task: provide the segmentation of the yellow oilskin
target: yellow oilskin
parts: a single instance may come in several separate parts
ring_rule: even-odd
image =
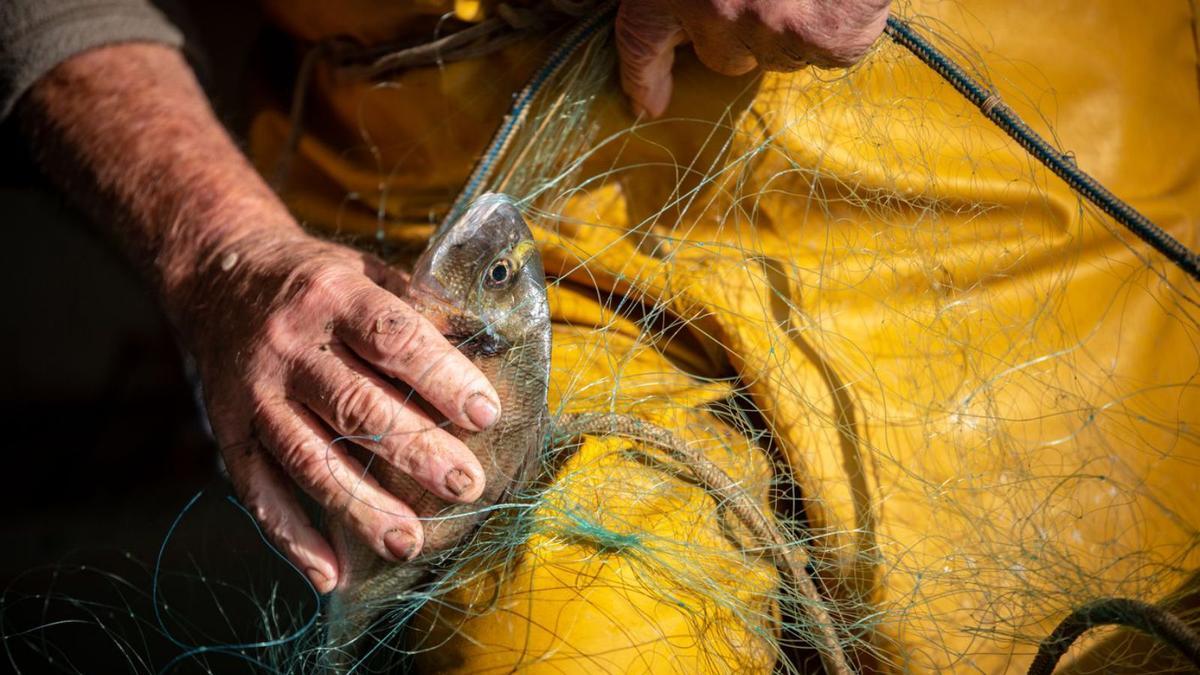
[[[562,200],[556,222],[530,220],[547,269],[555,328],[550,411],[621,410],[679,431],[767,504],[770,458],[713,412],[736,389],[749,394],[805,496],[805,515],[839,595],[869,606],[882,671],[1007,672],[1026,668],[1040,639],[1073,607],[1104,595],[1163,602],[1195,592],[1200,495],[1200,286],[1076,197],[910,54],[883,42],[850,73],[812,71],[730,79],[712,75],[681,51],[676,95],[664,121],[597,152],[585,171],[615,170],[612,178]],[[418,665],[441,672],[771,672],[777,578],[767,561],[748,556],[726,537],[712,497],[625,452],[629,441],[590,438],[559,467],[529,540],[500,571],[486,566],[417,620]],[[1075,162],[1191,248],[1200,248],[1200,108],[1196,5],[1190,1],[920,1],[894,7],[926,33],[957,45],[1016,112],[1074,154]],[[519,90],[555,42],[545,35],[485,59],[405,72],[386,85],[342,82],[318,68],[304,137],[283,195],[299,218],[326,232],[420,248]],[[377,41],[448,12],[475,21],[480,3],[355,1],[332,18],[313,1],[268,3],[281,24],[303,41],[340,33]],[[1161,669],[1166,653],[1106,632],[1071,654],[1063,668]],[[288,128],[281,104],[258,111],[249,142],[256,163],[270,176]],[[665,311],[667,331],[654,335],[604,301],[613,295]],[[598,104],[603,135],[633,123],[616,94]],[[682,165],[716,178],[684,201],[692,179]]]

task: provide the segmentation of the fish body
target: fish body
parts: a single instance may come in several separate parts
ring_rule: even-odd
[[[472,504],[450,503],[427,491],[406,474],[379,460],[372,462],[372,473],[384,488],[401,497],[423,519],[424,543],[421,554],[410,562],[394,563],[378,557],[371,548],[335,524],[330,527],[343,562],[343,580],[330,601],[328,647],[344,656],[360,651],[351,644],[364,633],[381,612],[405,599],[405,594],[430,575],[440,554],[464,541],[488,515],[490,508],[514,488],[530,481],[538,467],[547,427],[547,396],[550,356],[550,324],[543,267],[530,230],[508,197],[487,193],[476,200],[462,217],[436,235],[415,264],[405,300],[438,327],[489,379],[500,397],[501,417],[493,427],[481,432],[471,432],[452,426],[448,429],[465,443],[481,462],[487,483],[481,497]]]

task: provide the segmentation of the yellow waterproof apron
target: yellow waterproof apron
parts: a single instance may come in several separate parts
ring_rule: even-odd
[[[586,171],[605,176],[560,202],[561,218],[532,222],[543,246],[556,324],[551,410],[627,410],[678,431],[765,501],[771,489],[772,456],[784,457],[803,493],[802,507],[821,576],[835,596],[856,602],[873,669],[999,673],[1026,667],[1040,639],[1075,605],[1116,594],[1188,608],[1200,557],[1200,287],[1078,199],[915,59],[890,43],[883,45],[854,71],[723,78],[682,56],[675,99],[665,118],[600,149]],[[483,568],[417,621],[418,666],[457,672],[769,671],[777,655],[775,576],[769,564],[731,544],[711,495],[625,452],[627,440],[590,438],[562,467],[545,501],[545,523],[502,572]],[[1193,249],[1200,247],[1200,107],[1196,4],[1188,0],[1121,1],[921,0],[894,9],[978,68],[1017,112],[1075,154],[1078,164]],[[340,82],[319,65],[309,91],[304,134],[282,193],[300,219],[325,233],[379,238],[401,248],[421,247],[521,87],[555,42],[549,34],[478,60],[410,70],[382,83]],[[451,1],[267,2],[276,24],[303,45],[341,34],[367,44],[433,33]],[[1175,662],[1149,642],[1103,632],[1072,657],[1078,671],[1124,662],[1130,672],[1157,671]],[[265,91],[249,140],[256,163],[270,177],[288,132],[286,96]],[[616,94],[598,103],[607,133],[633,123]],[[750,399],[762,435],[752,444],[730,411]],[[477,21],[490,7],[460,1],[458,16]],[[613,542],[555,522],[629,536]],[[693,192],[699,173],[713,179]]]

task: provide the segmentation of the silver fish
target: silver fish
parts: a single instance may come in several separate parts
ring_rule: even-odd
[[[371,548],[334,523],[330,530],[342,553],[344,580],[329,602],[327,643],[335,670],[348,668],[365,648],[355,644],[381,612],[405,599],[406,593],[431,575],[441,554],[467,539],[488,515],[488,507],[500,501],[514,487],[528,483],[536,473],[547,430],[547,401],[551,340],[544,271],[531,232],[509,197],[491,192],[478,198],[461,218],[437,234],[415,264],[405,300],[424,315],[486,375],[499,394],[502,414],[496,426],[479,433],[448,427],[478,456],[487,480],[481,499],[472,504],[452,504],[425,490],[410,477],[381,461],[372,462],[372,473],[386,489],[403,498],[424,521],[424,545],[421,554],[411,562],[396,564],[378,557]]]

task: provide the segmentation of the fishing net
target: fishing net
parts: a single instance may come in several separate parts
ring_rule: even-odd
[[[602,434],[548,439],[541,480],[505,502],[436,579],[390,605],[357,672],[396,667],[442,672],[812,671],[822,668],[811,604],[823,606],[849,663],[860,672],[1022,670],[1058,620],[1083,603],[1115,595],[1161,603],[1193,621],[1200,464],[1196,283],[1076,195],[906,50],[884,40],[858,68],[716,79],[681,51],[674,105],[659,121],[631,118],[616,88],[611,31],[599,29],[552,72],[514,120],[512,139],[473,188],[507,193],[519,203],[541,247],[554,323],[550,414],[616,412],[668,429],[731,477],[806,559],[820,598],[806,598],[780,576],[766,549],[730,513],[733,496],[705,490],[676,458],[634,438]],[[1078,151],[1078,162],[1194,249],[1199,205],[1195,39],[1179,31],[1193,19],[1106,5],[1083,11],[1029,6],[1017,22],[1010,7],[931,2],[894,9],[1057,145]],[[317,604],[285,563],[259,558],[267,586],[213,579],[171,538],[160,561],[112,582],[141,596],[83,600],[61,593],[5,595],[4,635],[8,653],[56,654],[62,672],[87,672],[47,622],[17,625],[10,619],[20,602],[68,603],[140,672],[167,670],[312,672],[325,656]],[[297,189],[285,193],[294,209],[334,233],[406,265],[448,203],[411,191],[396,167],[420,153],[380,135],[376,96],[397,96],[404,87],[389,80],[357,84],[356,135],[335,151],[301,141],[293,171],[333,175],[334,156],[377,169],[341,180],[342,200],[331,207]],[[1072,672],[1174,672],[1187,668],[1171,650],[1137,633],[1109,630],[1090,633],[1067,657]],[[255,618],[234,633],[187,624],[180,597],[197,598]],[[526,38],[515,58],[527,76],[565,37],[562,30]],[[495,92],[478,81],[479,93],[455,104],[496,122]],[[1133,33],[1121,56],[1096,44],[1119,29]],[[1179,57],[1146,76],[1128,74],[1158,62],[1150,44]],[[443,143],[455,133],[450,123],[416,133]],[[166,634],[176,648],[165,657],[146,657]],[[240,519],[235,507],[209,497],[210,508]],[[200,528],[194,509],[176,525]],[[119,631],[104,613],[129,615]]]

